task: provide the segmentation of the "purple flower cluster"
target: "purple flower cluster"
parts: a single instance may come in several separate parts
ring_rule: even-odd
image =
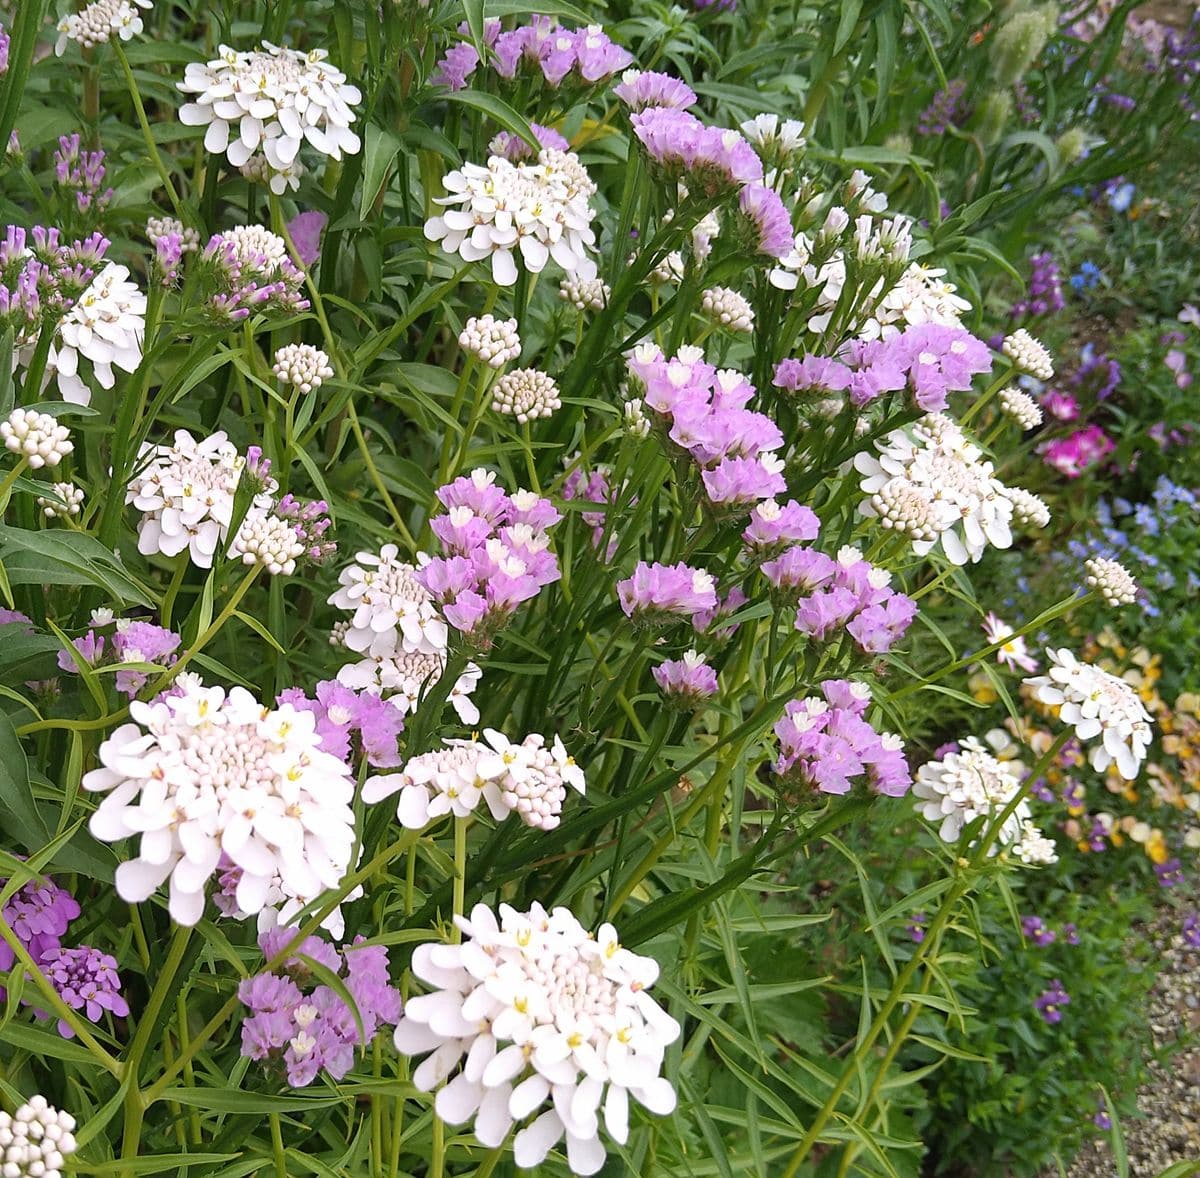
[[[1122,371],[1120,363],[1106,354],[1095,350],[1090,343],[1082,349],[1079,364],[1062,382],[1073,391],[1075,396],[1089,396],[1097,402],[1103,401],[1113,394],[1121,381]]]
[[[489,152],[493,155],[501,156],[513,162],[532,159],[536,154],[534,149],[523,137],[502,130],[489,143]],[[531,122],[530,127],[536,139],[543,149],[568,151],[570,147],[569,140],[555,129]]]
[[[633,111],[637,112],[651,107],[685,109],[697,103],[697,95],[687,84],[669,74],[653,71],[638,72],[630,71],[618,85],[613,88],[613,93]]]
[[[35,226],[27,232],[21,227],[9,224],[0,243],[0,331],[12,326],[18,345],[31,341],[41,323],[47,320],[55,321],[65,314],[95,277],[110,242],[98,232],[69,244],[62,242],[58,229]]]
[[[919,136],[942,136],[950,126],[959,127],[969,118],[970,108],[964,101],[966,82],[960,78],[949,82],[946,88],[938,90],[929,104],[919,115],[916,130]]]
[[[840,795],[848,792],[856,780],[862,778],[875,793],[902,798],[912,784],[900,737],[890,733],[877,733],[864,717],[870,697],[868,687],[845,680],[829,680],[821,684],[822,696],[793,700],[786,705],[784,717],[773,728],[779,743],[779,755],[773,767],[776,774],[788,781],[802,784],[828,794]]]
[[[10,40],[9,36],[2,26],[0,26],[0,76],[4,75],[8,70],[9,62]]]
[[[1013,85],[1012,89],[1015,113],[1024,125],[1031,125],[1040,121],[1041,113],[1033,96],[1028,86],[1023,79],[1018,79]]]
[[[272,514],[292,522],[292,528],[301,544],[305,544],[305,558],[315,564],[321,564],[337,552],[336,542],[322,539],[332,525],[329,506],[324,500],[306,501],[297,499],[289,493],[278,500],[272,509]]]
[[[918,612],[913,600],[889,587],[887,573],[874,567],[854,550],[845,550],[836,560],[813,548],[794,546],[760,566],[777,600],[797,606],[795,629],[821,642],[837,629],[844,627],[864,653],[886,653],[903,635]]]
[[[718,601],[714,578],[703,569],[693,568],[682,562],[672,566],[642,561],[638,563],[632,576],[617,583],[616,588],[621,607],[625,614],[640,625],[647,627],[667,624],[681,620],[690,620],[699,612],[717,609]]]
[[[740,217],[750,249],[757,253],[779,260],[790,253],[794,246],[794,231],[787,208],[774,190],[760,183],[752,183],[742,187],[738,197]]]
[[[1171,858],[1160,864],[1154,863],[1154,871],[1160,886],[1165,889],[1177,886],[1185,881],[1181,863],[1178,858]]]
[[[401,1015],[400,991],[390,984],[388,955],[385,947],[355,944],[340,951],[319,937],[305,938],[295,955],[285,962],[279,973],[265,972],[241,982],[237,995],[249,1013],[242,1026],[242,1055],[257,1061],[269,1060],[283,1065],[289,1085],[295,1088],[309,1085],[323,1069],[333,1080],[341,1080],[353,1066],[355,1049],[367,1046],[382,1027],[395,1026]],[[260,934],[259,944],[265,958],[271,960],[295,938],[295,929],[280,927]],[[355,1007],[353,1011],[331,987],[318,983],[305,958],[315,962],[340,977]]]
[[[180,268],[185,250],[185,244],[182,234],[171,231],[157,234],[154,241],[155,256],[153,260],[153,267],[163,287],[172,288],[178,281]]]
[[[1038,996],[1034,1003],[1035,1008],[1046,1023],[1051,1025],[1059,1023],[1062,1018],[1062,1008],[1070,1004],[1070,997],[1063,987],[1060,980],[1054,978],[1048,988]]]
[[[1041,252],[1030,256],[1030,276],[1026,298],[1015,302],[1010,310],[1010,317],[1015,320],[1041,316],[1062,310],[1065,305],[1060,268],[1049,252]]]
[[[104,633],[112,627],[111,621],[94,623],[84,635],[72,641],[74,648],[87,664],[93,667],[103,665],[107,661],[113,663],[151,664],[164,668],[174,665],[181,639],[179,634],[149,622],[120,620],[107,638]],[[147,673],[140,670],[122,670],[115,673],[115,685],[118,691],[133,698],[148,681]],[[68,651],[64,650],[57,655],[58,668],[69,673],[78,673],[77,663]]]
[[[212,236],[201,255],[201,275],[208,293],[207,310],[213,320],[222,324],[242,322],[253,313],[292,314],[307,310],[311,304],[300,294],[305,276],[288,257],[274,260],[261,253],[248,253],[236,242],[219,233]]]
[[[729,370],[720,371],[704,361],[699,349],[686,349],[669,361],[656,347],[641,350],[627,362],[630,374],[641,387],[643,404],[654,413],[655,425],[667,442],[686,452],[701,468],[701,479],[710,504],[725,511],[738,512],[787,490],[782,473],[783,462],[775,453],[783,444],[783,436],[772,419],[746,407],[756,390],[740,375]]]
[[[1056,932],[1048,926],[1037,915],[1029,915],[1021,917],[1021,924],[1022,932],[1026,939],[1031,940],[1037,947],[1045,947],[1053,943],[1057,938]]]
[[[795,544],[816,539],[820,529],[819,519],[811,509],[791,500],[780,506],[775,500],[771,499],[758,504],[751,512],[751,521],[742,534],[743,544],[750,555],[760,561],[769,559]]]
[[[287,689],[278,696],[278,704],[290,704],[297,709],[311,712],[316,718],[316,731],[321,740],[322,749],[344,761],[349,760],[355,735],[369,765],[376,768],[391,768],[399,765],[398,740],[405,727],[402,712],[379,696],[347,687],[335,680],[326,680],[317,684],[314,698],[308,698],[300,687]]]
[[[1184,942],[1188,947],[1200,949],[1200,914],[1193,912],[1184,917],[1181,927],[1181,935]]]
[[[612,503],[612,491],[606,469],[597,468],[588,472],[577,466],[566,478],[561,489],[561,496],[565,501],[580,500],[586,502],[606,505]],[[606,511],[593,510],[582,512],[582,521],[592,528],[592,543],[598,552],[605,532]],[[611,560],[616,548],[617,537],[611,536],[605,558]]]
[[[718,692],[718,679],[715,670],[693,651],[689,651],[682,659],[665,661],[652,669],[652,675],[670,705],[683,710],[694,708]]]
[[[631,123],[635,134],[665,179],[685,182],[690,190],[711,198],[743,184],[759,182],[763,177],[762,161],[752,147],[737,131],[705,125],[687,111],[674,108],[650,107],[632,114]]]
[[[129,1006],[122,995],[116,959],[90,946],[65,947],[60,943],[71,922],[81,914],[80,903],[48,877],[23,884],[6,903],[2,911],[3,918],[39,969],[52,984],[65,1004],[72,1009],[83,1011],[88,1021],[97,1022],[106,1011],[118,1017],[129,1015]],[[6,942],[0,942],[0,975],[9,972],[16,962],[16,955]],[[57,1028],[63,1038],[73,1038],[74,1032],[65,1021],[59,1020]],[[6,999],[6,991],[0,986],[0,1002]],[[49,1017],[45,1011],[34,1010],[40,1018]]]
[[[906,932],[914,943],[919,944],[924,941],[926,933],[925,926],[927,922],[927,915],[923,912],[915,912],[905,927]]]
[[[563,518],[548,500],[521,489],[510,495],[496,484],[496,475],[481,468],[438,489],[437,497],[447,511],[431,520],[430,527],[447,555],[433,558],[414,574],[439,603],[448,622],[482,648],[489,647],[495,633],[506,625],[519,605],[561,577],[557,559],[549,549],[548,530]]]
[[[59,147],[53,156],[57,188],[73,195],[78,212],[99,215],[111,201],[114,189],[104,187],[106,172],[104,164],[105,152],[101,150],[93,151],[81,151],[81,137],[77,133],[70,136],[60,136]]]

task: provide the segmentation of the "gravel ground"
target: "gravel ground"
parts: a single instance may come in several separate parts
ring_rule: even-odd
[[[1139,1117],[1122,1120],[1132,1178],[1156,1178],[1165,1168],[1179,1161],[1197,1162],[1196,1174],[1200,1174],[1200,951],[1185,947],[1178,933],[1180,913],[1166,908],[1144,932],[1163,959],[1163,968],[1150,997],[1150,1023],[1155,1045],[1161,1047],[1185,1038],[1187,1044],[1164,1064],[1151,1065],[1151,1080],[1138,1094]],[[1117,1173],[1106,1137],[1086,1145],[1068,1170],[1068,1178],[1114,1178]],[[1049,1172],[1043,1178],[1058,1178]]]

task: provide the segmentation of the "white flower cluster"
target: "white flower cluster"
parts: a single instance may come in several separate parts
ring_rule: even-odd
[[[1003,354],[1011,360],[1017,369],[1043,382],[1051,380],[1054,374],[1052,357],[1044,345],[1023,328],[1018,329],[1004,338],[1002,346]]]
[[[748,300],[737,291],[727,287],[715,287],[704,290],[701,301],[701,313],[715,324],[733,332],[749,333],[753,330],[754,320],[754,312]]]
[[[403,826],[417,830],[448,814],[464,819],[473,813],[481,800],[486,802],[493,818],[499,821],[514,813],[527,825],[546,831],[558,827],[568,784],[583,795],[586,788],[585,776],[557,736],[548,748],[542,735],[532,733],[517,745],[492,728],[484,730],[484,740],[449,740],[442,747],[410,759],[398,773],[371,777],[363,785],[363,799],[372,804],[398,793],[397,816]]]
[[[591,223],[595,214],[588,201],[595,188],[577,157],[570,153],[543,148],[535,162],[514,163],[501,156],[491,155],[486,166],[468,163],[444,176],[443,185],[449,194],[434,201],[445,209],[424,224],[425,237],[469,262],[490,259],[493,280],[508,287],[516,283],[518,271],[514,250],[518,251],[525,269],[538,274],[551,258],[570,275],[586,279],[596,278],[596,265],[588,253],[596,239]]]
[[[230,165],[239,169],[260,154],[275,172],[285,173],[293,166],[302,143],[306,141],[317,151],[335,160],[360,151],[360,138],[350,127],[356,117],[350,106],[361,101],[361,91],[347,82],[346,75],[328,63],[324,49],[305,53],[263,42],[260,48],[243,53],[221,45],[218,58],[205,64],[189,63],[178,90],[198,97],[180,107],[180,120],[187,126],[208,126],[204,142],[207,152],[225,155]],[[286,177],[271,177],[271,189],[280,195],[287,186]]]
[[[186,253],[199,251],[199,234],[196,229],[184,226],[182,222],[177,219],[169,217],[149,217],[146,224],[146,235],[151,245],[156,245],[160,238],[173,234],[180,236],[182,243],[182,251]]]
[[[0,1109],[0,1177],[5,1178],[61,1178],[65,1159],[76,1152],[76,1142],[73,1134],[76,1124],[74,1117],[51,1106],[43,1096],[37,1095],[18,1107],[13,1116]]]
[[[329,356],[323,351],[310,344],[286,344],[275,352],[273,371],[279,382],[293,387],[305,394],[321,386],[324,381],[335,376]]]
[[[997,818],[1021,789],[1023,767],[1019,762],[999,760],[974,738],[965,738],[958,751],[949,753],[939,761],[929,762],[919,768],[912,790],[918,813],[928,821],[939,823],[938,836],[947,843],[957,843],[965,827],[980,817]],[[1012,845],[1020,858],[1027,862],[1054,862],[1039,856],[1039,839],[1049,844],[1049,854],[1054,855],[1053,845],[1032,822],[1027,802],[1022,800],[1002,827],[993,849]]]
[[[467,320],[458,338],[459,345],[468,353],[475,356],[492,368],[499,369],[509,361],[517,359],[521,351],[521,343],[518,331],[518,321],[514,318],[500,320],[489,314],[478,317],[472,317]]]
[[[804,132],[805,124],[798,120],[786,119],[781,122],[777,114],[763,113],[738,125],[740,131],[750,143],[759,149],[774,149],[782,156],[787,157],[803,149],[807,142]]]
[[[1015,514],[1029,520],[1036,497],[1004,486],[994,475],[994,466],[951,419],[941,414],[929,414],[909,429],[895,430],[876,443],[876,453],[860,452],[855,459],[855,467],[862,476],[861,489],[868,497],[859,505],[860,514],[883,519],[885,525],[914,536],[913,551],[924,556],[939,543],[953,565],[979,560],[988,544],[1003,549],[1012,545],[1011,524]],[[1017,512],[1017,499],[1027,511]]]
[[[56,482],[51,485],[51,490],[56,498],[37,496],[36,505],[41,508],[45,517],[66,519],[80,515],[85,496],[83,490],[71,482]]]
[[[513,369],[498,380],[492,390],[492,411],[512,417],[522,424],[541,418],[549,418],[562,405],[557,384],[552,377],[536,369]]]
[[[144,26],[139,8],[148,10],[153,7],[151,0],[96,0],[79,12],[66,14],[56,25],[57,39],[55,45],[55,55],[62,56],[71,41],[79,43],[82,49],[89,49],[108,42],[115,34],[124,42],[143,31]]]
[[[590,279],[568,276],[561,280],[559,290],[560,298],[574,306],[579,312],[600,311],[606,306],[611,295],[611,287],[598,277]]]
[[[0,436],[4,441],[5,448],[23,458],[32,469],[57,466],[61,460],[74,450],[67,427],[59,424],[55,418],[32,409],[15,408],[0,425]]]
[[[899,280],[875,305],[873,313],[874,322],[864,334],[886,338],[899,333],[905,326],[931,324],[946,326],[961,326],[962,315],[971,309],[971,304],[956,293],[958,287],[945,280],[946,269],[929,267],[915,261],[909,265]]]
[[[1031,430],[1043,423],[1043,411],[1034,399],[1016,387],[1010,386],[999,393],[999,402],[1002,413],[1014,421],[1024,430]]]
[[[1114,560],[1099,558],[1090,558],[1085,563],[1086,584],[1097,591],[1110,606],[1117,607],[1131,604],[1136,601],[1138,590],[1137,582],[1124,566]]]
[[[295,572],[297,561],[305,552],[305,545],[297,532],[293,523],[263,508],[248,513],[230,547],[231,554],[240,558],[245,565],[261,565],[272,576],[284,575],[289,576]]]
[[[339,573],[339,588],[327,602],[350,614],[349,622],[336,628],[332,640],[356,654],[357,661],[342,666],[336,678],[346,686],[378,693],[406,714],[415,710],[424,691],[441,677],[448,661],[448,627],[430,593],[415,579],[416,566],[398,560],[398,546],[389,543],[377,553],[357,552],[356,562]],[[473,724],[480,714],[470,698],[482,675],[477,665],[469,663],[451,690],[450,701],[463,723]]]
[[[57,373],[59,392],[65,401],[83,405],[90,404],[91,391],[79,375],[79,357],[90,361],[95,378],[104,389],[111,389],[115,383],[114,366],[130,374],[141,364],[147,298],[131,280],[127,267],[109,263],[102,269],[59,323],[49,357],[48,370]]]
[[[1050,663],[1048,674],[1024,680],[1038,701],[1059,708],[1058,719],[1074,728],[1077,739],[1086,744],[1100,738],[1090,749],[1089,760],[1094,769],[1102,772],[1114,764],[1121,777],[1128,781],[1136,780],[1151,741],[1151,718],[1134,687],[1122,679],[1098,667],[1078,661],[1068,649],[1046,650]]]
[[[214,554],[226,537],[232,518],[234,495],[246,461],[221,430],[198,442],[186,430],[177,430],[172,445],[142,445],[137,472],[126,490],[126,501],[143,513],[138,528],[138,550],[145,555],[157,553],[171,557],[187,551],[192,562],[202,568],[211,568]],[[252,508],[266,509],[271,506],[274,483],[269,483],[252,501]]]
[[[1023,488],[1007,487],[1007,494],[1013,505],[1015,518],[1019,524],[1041,530],[1048,525],[1051,517],[1048,506],[1036,495]]]
[[[412,971],[434,991],[409,998],[393,1039],[404,1055],[430,1053],[415,1069],[412,1080],[421,1091],[439,1088],[434,1106],[439,1117],[455,1125],[473,1120],[474,1136],[486,1147],[499,1147],[515,1124],[522,1125],[512,1140],[516,1166],[537,1167],[565,1135],[568,1166],[575,1175],[592,1175],[603,1167],[607,1152],[600,1138],[601,1113],[608,1136],[621,1145],[629,1139],[629,1096],[657,1115],[670,1114],[676,1103],[674,1088],[660,1073],[667,1047],[680,1036],[680,1026],[647,993],[659,975],[656,961],[622,948],[612,925],[603,925],[593,937],[567,909],[545,910],[536,903],[527,914],[501,904],[499,918],[483,904],[458,921],[466,938],[461,945],[420,944],[413,954]]]
[[[83,776],[84,789],[106,793],[89,822],[93,836],[108,843],[138,836],[139,854],[116,868],[116,887],[121,897],[132,904],[145,900],[170,877],[170,914],[178,924],[192,926],[202,917],[207,881],[217,872],[222,853],[242,871],[235,896],[239,909],[252,914],[262,910],[277,876],[286,895],[306,903],[339,883],[348,870],[354,842],[354,780],[345,763],[321,749],[314,713],[287,705],[268,709],[243,688],[204,687],[196,677],[183,674],[177,682],[181,692],[152,703],[131,702],[131,722],[120,727],[99,748],[100,767]]]

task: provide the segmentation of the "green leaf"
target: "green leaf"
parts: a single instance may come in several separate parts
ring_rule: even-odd
[[[103,589],[112,598],[124,604],[153,605],[153,591],[128,573],[119,557],[93,537],[79,532],[41,532],[0,525],[0,560],[5,566],[10,584],[57,585],[87,585]]]
[[[537,152],[541,147],[528,121],[507,103],[491,94],[468,89],[454,92],[449,91],[440,96],[445,100],[456,102],[478,109],[507,131],[520,137]]]
[[[11,721],[5,712],[0,711],[0,812],[4,817],[5,834],[10,832],[30,851],[36,850],[50,840],[50,834],[38,809],[32,793],[26,756]]]
[[[236,1160],[243,1155],[239,1153],[169,1153],[133,1159],[118,1160],[91,1166],[77,1163],[73,1168],[76,1173],[98,1175],[133,1173],[142,1174],[160,1173],[167,1170],[178,1172],[189,1166],[212,1165]]]
[[[158,1096],[158,1100],[220,1113],[253,1114],[295,1112],[331,1107],[343,1103],[344,1097],[335,1092],[324,1096],[275,1096],[224,1088],[194,1087],[179,1087],[164,1089]]]
[[[393,162],[403,146],[401,140],[391,132],[372,124],[366,128],[365,139],[362,189],[360,201],[360,217],[365,219],[383,187]]]

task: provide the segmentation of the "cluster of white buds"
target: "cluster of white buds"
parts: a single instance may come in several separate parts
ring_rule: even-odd
[[[305,552],[305,547],[292,522],[266,510],[259,509],[251,512],[244,521],[231,545],[231,553],[247,565],[261,565],[273,576],[294,574],[297,561]]]
[[[1017,369],[1032,376],[1041,381],[1049,381],[1054,374],[1052,357],[1044,345],[1023,328],[1018,329],[1004,338],[1002,348],[1003,354],[1011,360]]]
[[[567,276],[561,280],[559,290],[560,298],[574,306],[579,312],[603,310],[611,295],[611,288],[600,278],[587,279],[576,276]]]
[[[7,449],[23,457],[33,469],[56,465],[74,449],[67,428],[61,425],[52,416],[29,409],[15,408],[4,422],[0,422],[0,434]]]
[[[882,526],[919,541],[931,541],[936,539],[941,531],[933,507],[928,499],[908,483],[899,479],[893,479],[883,485],[871,496],[870,503]]]
[[[1137,598],[1138,586],[1135,580],[1125,567],[1116,561],[1102,558],[1090,558],[1085,562],[1086,584],[1097,591],[1110,606],[1116,607],[1132,604]]]
[[[521,343],[518,331],[518,323],[515,318],[497,319],[489,313],[479,317],[472,317],[467,320],[458,338],[459,345],[468,353],[475,356],[494,369],[502,368],[506,363],[519,357],[521,349]]]
[[[705,316],[716,324],[733,332],[749,333],[753,330],[754,320],[754,312],[748,300],[738,292],[728,287],[713,287],[702,292],[701,311]]]
[[[623,432],[629,436],[643,439],[648,437],[652,428],[651,418],[646,413],[642,400],[636,397],[625,401],[623,408]]]
[[[1041,498],[1024,488],[1010,487],[1007,490],[1008,498],[1012,504],[1015,519],[1023,526],[1041,529],[1048,525],[1051,517],[1049,508]]]
[[[1027,394],[1016,388],[1011,386],[1001,391],[999,395],[1000,406],[1003,413],[1018,424],[1024,430],[1032,430],[1043,423],[1043,412],[1035,400]]]
[[[541,418],[548,418],[562,405],[557,384],[553,378],[537,369],[515,369],[501,377],[493,388],[492,411],[513,417],[522,424]]]
[[[288,164],[277,169],[271,166],[264,155],[254,155],[238,169],[243,178],[251,183],[268,186],[276,195],[281,195],[289,189],[296,192],[299,188],[300,180],[308,171],[298,156]]]
[[[303,393],[308,393],[321,386],[324,381],[335,376],[329,356],[323,351],[310,344],[286,344],[275,352],[273,370],[280,383],[292,386]]]
[[[125,41],[142,32],[144,25],[138,8],[147,9],[152,8],[152,0],[96,0],[80,12],[67,14],[56,25],[57,38],[54,53],[61,57],[70,41],[78,42],[82,49],[90,49],[109,42],[114,35]]]
[[[149,217],[146,224],[146,235],[151,245],[156,245],[161,238],[173,235],[180,237],[182,253],[195,252],[199,249],[199,234],[196,229],[184,226],[182,222],[177,219],[169,217]]]
[[[77,1150],[73,1132],[77,1124],[72,1116],[51,1106],[43,1096],[36,1095],[18,1108],[13,1116],[0,1109],[0,1177],[5,1178],[60,1178],[66,1158]]]
[[[56,498],[38,496],[36,502],[46,518],[67,518],[79,515],[84,501],[84,491],[70,481],[52,483],[51,490]]]

